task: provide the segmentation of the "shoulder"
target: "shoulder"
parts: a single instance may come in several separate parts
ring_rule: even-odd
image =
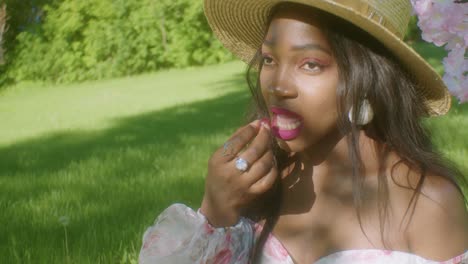
[[[465,252],[468,248],[468,213],[462,195],[453,183],[443,177],[435,175],[429,175],[422,187],[422,194],[417,201],[412,222],[409,226],[409,240],[412,250],[421,255],[428,255],[437,260],[445,260]]]
[[[428,259],[439,260],[447,260],[463,253],[468,249],[468,213],[463,196],[453,182],[439,175],[427,174],[421,187],[421,194],[417,196],[414,206],[414,212],[412,206],[404,219],[408,228],[406,232],[407,242],[412,253],[422,256]],[[411,199],[413,191],[421,177],[421,175],[413,170],[406,166],[406,172],[402,173],[405,169],[397,169],[398,172],[390,190],[390,194],[397,193],[399,198],[393,198],[406,210]]]

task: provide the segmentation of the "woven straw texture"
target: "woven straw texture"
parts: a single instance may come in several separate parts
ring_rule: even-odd
[[[260,47],[267,29],[267,22],[273,8],[278,4],[284,2],[298,3],[317,8],[342,18],[368,32],[387,47],[396,56],[418,83],[418,93],[425,99],[425,103],[430,110],[430,116],[444,115],[450,109],[451,98],[446,87],[438,73],[418,54],[403,41],[411,13],[411,5],[408,0],[268,0],[204,0],[205,15],[214,33],[224,46],[247,64],[253,58],[256,52]]]

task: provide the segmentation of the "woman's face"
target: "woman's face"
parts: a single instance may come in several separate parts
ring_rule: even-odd
[[[336,89],[339,81],[338,69],[329,44],[321,29],[317,16],[312,13],[297,9],[286,8],[278,11],[275,15],[269,27],[267,35],[262,46],[263,65],[260,77],[262,93],[269,109],[271,126],[280,146],[287,151],[295,152],[320,150],[322,143],[337,136],[337,123],[338,117],[336,99]]]

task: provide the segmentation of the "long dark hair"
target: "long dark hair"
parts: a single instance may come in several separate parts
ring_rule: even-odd
[[[452,182],[463,195],[460,185],[467,186],[466,180],[453,164],[436,151],[430,139],[430,134],[421,121],[430,111],[424,103],[424,97],[418,93],[418,83],[381,43],[364,31],[339,18],[314,9],[328,24],[323,30],[329,41],[333,54],[338,65],[340,82],[336,92],[339,117],[339,128],[343,135],[347,135],[349,150],[349,157],[353,165],[352,177],[353,185],[353,201],[362,231],[365,234],[361,221],[361,209],[363,205],[363,163],[359,153],[359,136],[362,129],[370,137],[381,143],[378,157],[381,165],[378,176],[377,200],[381,237],[384,247],[388,248],[384,238],[384,228],[388,213],[389,194],[388,179],[382,163],[391,151],[397,153],[401,159],[390,169],[390,178],[400,187],[412,189],[413,193],[405,213],[404,219],[409,215],[407,226],[410,222],[422,187],[428,174],[438,175]],[[252,256],[255,263],[266,239],[272,230],[278,218],[281,199],[281,181],[279,178],[273,187],[244,212],[249,217],[256,221],[265,220],[264,228],[257,242]],[[261,94],[259,77],[262,67],[261,46],[247,67],[246,80],[252,94],[252,105],[249,120],[268,116],[268,110]],[[364,97],[370,102],[376,116],[368,125],[361,127],[349,122],[347,114],[352,105],[355,117],[360,110],[359,108]],[[420,174],[416,186],[404,186],[396,182],[393,171],[401,162]],[[271,146],[275,155],[276,164],[280,172],[289,164],[288,155],[272,141]],[[278,6],[271,12],[269,23],[273,15]],[[287,3],[287,5],[301,5],[299,4]],[[302,5],[301,8],[311,8]]]

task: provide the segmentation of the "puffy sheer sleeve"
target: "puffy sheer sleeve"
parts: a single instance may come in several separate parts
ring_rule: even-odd
[[[147,229],[143,236],[143,242],[139,257],[139,263],[143,264],[156,263],[160,264],[167,263],[178,263],[182,264],[187,263],[248,263],[250,254],[254,243],[254,224],[250,219],[242,218],[235,226],[224,228],[215,228],[209,224],[205,216],[182,204],[173,204],[162,212],[156,219],[154,224]]]

